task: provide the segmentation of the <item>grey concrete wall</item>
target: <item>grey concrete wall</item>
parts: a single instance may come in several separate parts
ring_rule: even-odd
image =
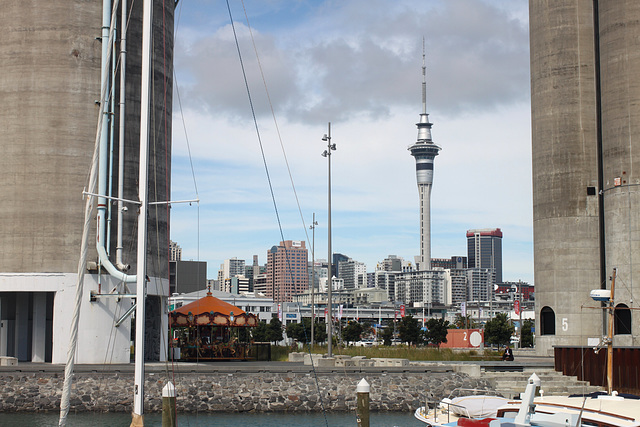
[[[174,2],[163,0],[154,0],[153,25],[153,59],[152,94],[153,112],[150,125],[149,201],[168,201],[170,197],[171,148],[172,114],[173,58]],[[140,112],[142,16],[142,2],[134,1],[127,41],[127,80],[126,84],[127,96],[127,111],[125,160],[125,199],[138,200],[138,191]],[[169,234],[169,207],[165,205],[149,206],[148,241],[148,256],[147,265],[150,273],[158,277],[168,278]],[[134,272],[136,267],[136,243],[130,244],[125,240],[124,247],[124,258]],[[137,230],[136,208],[130,208],[124,220],[126,230]],[[115,243],[115,227],[111,239]],[[125,230],[125,238],[129,237]]]
[[[544,2],[530,0],[530,33],[532,117],[533,191],[534,226],[534,258],[536,297],[536,346],[540,353],[546,353],[554,344],[581,345],[585,336],[600,336],[601,330],[599,313],[581,309],[582,304],[592,305],[588,295],[590,290],[600,288],[599,250],[598,197],[587,195],[587,187],[592,186],[598,191],[594,62],[594,45],[592,0],[569,0],[561,2]],[[540,309],[548,306],[555,311],[555,335],[540,336]]]
[[[464,374],[454,373],[356,373],[318,373],[317,383],[312,373],[272,373],[256,373],[180,374],[176,375],[177,412],[231,412],[248,411],[271,412],[306,412],[326,410],[331,411],[347,411],[356,409],[356,385],[364,377],[371,385],[370,405],[371,411],[414,411],[418,406],[423,406],[428,393],[437,400],[447,396],[455,387],[491,389],[488,381],[470,378]],[[63,380],[60,375],[43,373],[37,374],[0,374],[0,412],[28,411],[33,412],[58,410]],[[131,412],[133,375],[112,374],[96,375],[77,374],[74,379],[70,404],[70,412]],[[156,375],[147,375],[145,383],[145,412],[160,412],[162,408],[161,393],[166,380]]]
[[[640,276],[640,177],[635,166],[640,156],[640,144],[637,140],[640,129],[640,34],[640,3],[633,0],[597,1],[598,30],[596,35],[594,23],[594,2],[590,0],[570,0],[562,2],[543,2],[530,0],[530,19],[533,151],[534,245],[536,298],[536,332],[540,333],[540,310],[547,305],[556,313],[556,335],[536,337],[536,347],[544,354],[555,344],[585,345],[588,337],[601,337],[605,323],[601,311],[582,307],[598,305],[588,298],[589,291],[611,283],[601,283],[599,268],[603,268],[609,277],[618,268],[615,301],[631,307],[639,298],[637,281]],[[597,104],[596,72],[600,72],[602,186],[598,185]],[[615,336],[615,345],[636,345],[640,313],[632,312],[632,334]],[[587,186],[602,193],[604,253],[604,266],[600,261],[599,201],[597,195],[587,195]],[[594,47],[599,47],[599,63]]]
[[[100,65],[101,43],[95,38],[101,35],[101,2],[73,0],[51,2],[43,0],[7,0],[2,3],[0,49],[0,148],[0,266],[0,271],[13,273],[74,272],[77,267],[82,229],[84,203],[80,195],[86,185],[94,145],[99,107],[94,102],[100,98]],[[173,33],[173,1],[166,2],[164,20],[162,2],[156,0],[155,14],[154,99],[155,114],[152,123],[151,169],[156,173],[150,175],[150,200],[167,200],[169,196],[172,73]],[[126,198],[137,200],[140,93],[140,21],[142,2],[135,2],[128,40],[128,82],[127,145]],[[162,257],[160,263],[156,254],[148,264],[153,270],[149,274],[168,277],[168,208],[160,206],[150,209],[150,250]],[[135,238],[136,208],[131,206],[126,220],[125,239]],[[135,269],[135,243],[125,240],[126,259]],[[169,76],[165,87],[163,75]],[[89,258],[96,259],[93,249]],[[156,225],[160,236],[156,239]]]
[[[89,169],[96,128],[98,107],[94,104],[99,96],[100,42],[94,39],[100,34],[100,2],[82,2],[82,8],[74,1],[51,2],[32,0],[8,0],[3,2],[0,22],[3,32],[0,42],[0,144],[2,151],[0,159],[0,272],[70,272],[76,270],[82,228],[83,206],[81,194]]]
[[[630,307],[640,296],[640,196],[640,78],[640,1],[627,0],[612,2],[600,1],[600,30],[603,120],[603,162],[606,256],[606,270],[609,275],[615,266],[618,270],[615,291],[615,303],[623,303]],[[614,343],[618,345],[638,345],[638,327],[640,323],[640,313],[633,309],[632,335],[616,335]],[[616,186],[616,178],[620,178],[620,185]]]

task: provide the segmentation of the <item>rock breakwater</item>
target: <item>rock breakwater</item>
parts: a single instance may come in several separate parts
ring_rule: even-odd
[[[180,374],[175,377],[178,413],[243,412],[287,412],[350,411],[356,409],[356,385],[364,377],[371,386],[370,405],[372,411],[412,411],[423,404],[428,395],[436,400],[445,397],[455,388],[492,389],[488,381],[456,372],[312,372],[194,373]],[[59,373],[22,373],[0,374],[0,412],[42,412],[59,410],[63,378]],[[75,375],[72,389],[71,412],[130,412],[132,405],[133,374],[84,373]],[[160,412],[162,408],[161,391],[166,382],[164,374],[153,373],[146,376],[145,387],[145,412]]]

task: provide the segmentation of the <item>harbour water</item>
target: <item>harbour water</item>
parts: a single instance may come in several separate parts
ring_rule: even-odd
[[[229,426],[278,427],[310,427],[314,426],[349,427],[357,425],[355,413],[217,413],[215,414],[195,414],[179,415],[178,425],[182,427],[225,427]],[[105,427],[128,426],[131,420],[130,414],[122,413],[83,413],[81,414],[69,414],[67,426],[72,427]],[[58,427],[59,413],[0,413],[0,426],[9,427]],[[387,413],[371,413],[370,420],[370,427],[417,427],[425,425],[415,419],[412,413]],[[145,414],[145,425],[151,427],[162,427],[161,414]]]

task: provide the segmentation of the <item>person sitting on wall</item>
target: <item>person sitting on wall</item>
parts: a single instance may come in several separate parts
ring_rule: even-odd
[[[513,353],[509,346],[506,346],[504,352],[502,356],[502,360],[513,361],[514,359]]]

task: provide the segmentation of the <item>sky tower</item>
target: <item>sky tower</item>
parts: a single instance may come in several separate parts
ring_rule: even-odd
[[[417,141],[412,145],[408,149],[415,158],[416,162],[416,175],[418,188],[420,207],[420,256],[418,270],[430,270],[431,250],[430,205],[431,190],[433,181],[434,159],[438,154],[441,148],[433,142],[431,134],[432,123],[430,123],[426,109],[426,73],[424,39],[423,41],[423,58],[422,73],[423,77],[422,88],[422,104],[423,110],[420,116],[419,124],[417,122],[418,132]]]

